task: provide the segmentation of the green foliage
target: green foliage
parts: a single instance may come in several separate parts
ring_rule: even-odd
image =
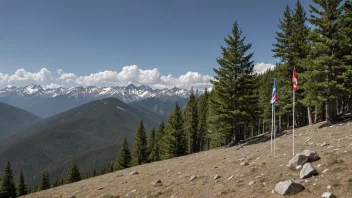
[[[200,151],[204,150],[205,149],[209,149],[209,142],[207,126],[207,118],[209,95],[209,94],[206,88],[204,91],[204,94],[200,96],[197,103],[198,123],[198,129],[199,145]]]
[[[77,160],[75,159],[73,159],[70,166],[67,171],[66,178],[66,182],[67,184],[79,181],[81,180],[81,176],[78,165],[77,164]]]
[[[22,168],[19,175],[19,178],[17,190],[17,195],[20,196],[26,195],[28,193],[26,184],[25,183]]]
[[[158,127],[158,128],[156,132],[156,141],[155,145],[156,143],[155,153],[156,157],[156,161],[159,161],[161,158],[163,150],[161,147],[162,147],[162,142],[165,135],[165,126],[164,122],[161,122]]]
[[[42,173],[41,180],[39,185],[39,189],[38,190],[40,191],[45,190],[50,188],[50,182],[49,173],[47,169],[45,169]]]
[[[129,167],[131,162],[131,153],[128,147],[128,143],[126,138],[124,138],[120,149],[117,155],[117,157],[114,164],[114,170],[119,170],[124,169]]]
[[[188,153],[193,153],[199,151],[199,142],[197,138],[198,121],[198,117],[197,100],[192,87],[189,100],[185,108],[183,117],[184,119],[184,127],[188,137]]]
[[[242,37],[242,33],[238,26],[236,21],[232,30],[232,34],[225,38],[226,47],[221,47],[223,57],[217,60],[220,68],[213,71],[217,74],[211,82],[214,86],[213,95],[211,95],[211,104],[212,112],[211,123],[216,130],[216,134],[212,134],[220,143],[231,144],[237,143],[241,139],[243,138],[245,126],[254,119],[256,111],[254,107],[257,101],[254,93],[255,85],[255,75],[253,71],[254,66],[252,61],[253,53],[247,52],[251,49],[251,44],[245,44],[245,37]]]
[[[13,173],[11,169],[10,163],[8,160],[7,163],[1,183],[0,190],[0,195],[2,195],[4,197],[16,197],[16,189],[14,181],[14,177]]]
[[[147,139],[144,126],[143,123],[143,121],[141,120],[137,129],[132,154],[132,164],[135,165],[140,165],[147,162],[148,158],[147,147]]]
[[[178,104],[176,103],[175,109],[173,111],[170,115],[168,121],[168,123],[165,129],[165,135],[163,139],[163,154],[162,158],[167,159],[184,155],[187,153],[187,140],[183,125],[184,125],[181,108],[180,108]]]
[[[148,160],[149,162],[153,162],[159,160],[156,158],[158,158],[157,154],[156,137],[156,132],[154,128],[151,131],[151,132],[148,138],[148,142],[147,146],[148,150]]]

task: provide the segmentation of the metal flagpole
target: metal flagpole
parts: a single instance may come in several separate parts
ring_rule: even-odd
[[[273,118],[274,116],[273,115],[274,109],[272,105],[272,115],[271,130],[271,154],[273,151],[273,125],[274,127],[273,122]]]
[[[293,156],[295,155],[295,151],[294,147],[295,143],[295,91],[293,88]]]
[[[275,152],[276,148],[276,122],[275,109],[275,105],[274,108],[274,158],[276,155],[276,150]]]

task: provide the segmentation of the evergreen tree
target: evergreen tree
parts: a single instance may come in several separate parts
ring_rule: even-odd
[[[165,129],[165,135],[163,139],[163,154],[162,158],[167,159],[171,158],[185,155],[187,152],[187,140],[183,125],[184,125],[182,114],[182,112],[180,107],[176,102],[176,105],[173,111],[169,116],[168,121],[168,123]]]
[[[218,138],[223,143],[231,145],[236,144],[239,140],[244,138],[244,133],[249,123],[253,121],[256,111],[253,107],[257,99],[254,94],[255,84],[255,76],[253,70],[254,65],[252,60],[253,53],[248,53],[251,47],[251,44],[244,44],[245,37],[242,37],[242,33],[236,21],[231,32],[233,34],[224,39],[228,46],[222,48],[222,53],[223,57],[217,60],[220,68],[213,71],[217,74],[211,82],[215,88],[215,92],[211,100],[213,119],[212,123],[216,126],[217,130]]]
[[[285,9],[283,18],[279,20],[279,24],[278,26],[281,31],[280,32],[276,32],[276,37],[277,43],[273,44],[274,48],[272,51],[275,53],[273,57],[278,57],[280,58],[282,62],[288,62],[290,67],[293,66],[293,59],[291,51],[290,42],[289,38],[292,34],[293,25],[292,12],[289,7],[288,4]]]
[[[155,142],[156,146],[155,151],[156,161],[159,161],[161,158],[163,149],[161,148],[164,135],[165,135],[165,127],[164,122],[161,122],[158,127],[158,131],[157,129],[156,133],[155,137],[156,136],[155,140],[156,138],[156,144]]]
[[[126,138],[124,138],[120,149],[117,155],[117,157],[114,164],[114,170],[119,170],[124,169],[129,167],[131,162],[131,153],[128,147],[128,144]]]
[[[3,197],[16,197],[16,188],[14,182],[14,176],[10,166],[10,162],[8,160],[7,163],[2,180],[0,188],[0,195]]]
[[[152,128],[151,132],[148,138],[148,161],[151,162],[157,161],[156,140],[156,133],[154,128]]]
[[[17,190],[17,195],[20,196],[26,195],[28,193],[26,184],[25,183],[22,168],[19,175],[19,180]]]
[[[148,158],[147,151],[147,139],[144,126],[143,123],[143,121],[141,120],[137,129],[137,132],[135,138],[132,154],[132,164],[135,165],[140,165],[147,162]]]
[[[81,180],[81,177],[78,165],[77,164],[77,160],[75,159],[73,159],[70,166],[67,171],[66,178],[66,182],[67,184],[79,181]]]
[[[45,190],[50,188],[50,182],[49,173],[47,169],[43,169],[45,170],[42,172],[41,180],[39,186],[39,191]]]
[[[342,87],[340,83],[343,78],[343,74],[345,70],[343,59],[344,54],[340,52],[343,47],[343,29],[338,22],[342,15],[342,8],[340,5],[343,0],[312,0],[316,5],[310,5],[311,18],[309,19],[310,23],[316,27],[308,37],[311,42],[311,46],[310,57],[313,59],[311,67],[316,69],[311,73],[313,78],[319,80],[316,84],[318,90],[322,90],[322,97],[325,101],[325,105],[326,121],[328,125],[337,121],[337,113],[336,100],[338,92],[342,90]],[[325,78],[320,78],[322,74]]]
[[[198,112],[198,131],[199,143],[199,147],[200,151],[203,151],[205,149],[209,149],[209,139],[205,137],[207,137],[207,131],[208,133],[207,126],[207,117],[208,107],[209,95],[207,89],[205,88],[204,94],[200,96],[200,97],[197,104]]]
[[[184,112],[184,121],[185,131],[187,132],[188,138],[188,153],[193,153],[199,151],[199,140],[197,140],[197,135],[198,119],[197,104],[197,100],[192,88],[191,87],[191,92],[189,100],[187,104],[186,105]]]

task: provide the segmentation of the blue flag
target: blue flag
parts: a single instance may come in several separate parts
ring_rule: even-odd
[[[274,78],[273,90],[272,91],[271,106],[274,107],[275,105],[275,103],[277,99],[277,95],[276,82],[276,78]]]

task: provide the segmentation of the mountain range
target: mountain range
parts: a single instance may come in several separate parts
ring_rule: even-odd
[[[66,172],[68,166],[73,157],[77,159],[80,163],[81,173],[91,172],[96,167],[98,168],[105,165],[115,158],[123,138],[126,137],[130,144],[133,142],[137,127],[140,120],[142,120],[148,134],[152,127],[156,128],[161,121],[165,122],[166,118],[158,114],[141,107],[137,108],[131,106],[115,98],[109,97],[110,98],[96,100],[50,117],[40,121],[27,128],[17,131],[7,138],[0,138],[0,158],[2,162],[0,165],[0,170],[3,170],[7,160],[11,161],[11,167],[16,174],[22,168],[29,184],[38,184],[40,176],[42,170],[48,168],[52,179],[63,178]]]
[[[164,106],[165,103],[174,106],[175,102],[184,103],[185,99],[189,97],[191,91],[184,89],[175,87],[170,89],[153,89],[150,87],[145,85],[137,86],[131,84],[127,86],[105,87],[95,87],[97,86],[65,88],[61,87],[53,89],[44,89],[41,85],[31,85],[20,87],[8,87],[0,90],[0,102],[4,102],[11,105],[21,108],[41,117],[46,118],[94,100],[111,97],[116,98],[126,103],[134,102],[134,105],[138,105],[138,101],[153,98],[154,106],[160,104],[159,106]],[[165,115],[170,111],[156,108],[154,112],[156,112],[162,115]],[[145,103],[149,104],[148,109],[150,106],[150,101],[142,102],[141,106],[145,106]]]

